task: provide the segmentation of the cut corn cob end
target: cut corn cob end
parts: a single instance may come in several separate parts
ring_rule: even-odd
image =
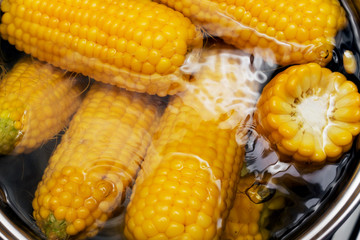
[[[337,160],[342,154],[350,149],[354,138],[360,131],[360,95],[355,84],[347,79],[341,73],[333,72],[314,63],[310,63],[291,67],[275,76],[264,89],[258,102],[255,117],[258,131],[266,136],[276,147],[279,152],[299,162],[318,163]]]

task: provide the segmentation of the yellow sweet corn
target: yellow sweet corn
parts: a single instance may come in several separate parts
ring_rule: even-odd
[[[129,90],[161,95],[173,94],[184,89],[185,84],[189,76],[180,72],[180,67],[195,54],[187,54],[194,48],[202,46],[202,34],[191,22],[180,13],[160,4],[147,0],[93,0],[89,1],[47,0],[3,0],[1,4],[1,9],[4,13],[1,20],[0,29],[1,36],[12,44],[18,49],[40,59],[67,70],[84,74],[97,80],[112,84]]]
[[[46,142],[63,129],[65,128],[70,118],[80,105],[82,88],[80,82],[73,76],[48,64],[35,60],[27,55],[19,60],[9,72],[4,75],[0,82],[0,154],[6,154],[11,153],[15,154],[28,153]]]
[[[314,63],[293,66],[275,76],[265,87],[258,102],[255,117],[258,131],[266,136],[275,147],[282,153],[297,161],[317,163],[323,162],[326,160],[336,160],[345,152],[349,150],[352,145],[353,139],[360,131],[360,95],[355,84],[345,78],[345,76],[338,72],[332,72],[328,69]]]
[[[246,51],[252,53],[259,54],[266,60],[274,62],[283,65],[296,64],[314,62],[324,65],[332,59],[332,50],[336,33],[346,25],[346,15],[338,0],[219,0],[155,0],[165,4],[181,12],[195,23],[200,25],[206,29],[210,34],[223,38],[226,42]]]
[[[158,127],[148,151],[136,181],[126,213],[124,234],[129,239],[214,239],[219,238],[223,226],[222,222],[227,216],[233,200],[244,155],[244,143],[243,133],[249,129],[249,125],[241,126],[251,112],[251,105],[255,105],[257,82],[248,80],[253,76],[249,69],[250,65],[249,57],[242,56],[233,50],[215,49],[204,51],[199,71],[195,75],[193,81],[185,92],[172,96]]]
[[[235,199],[226,222],[224,233],[222,234],[221,239],[228,240],[241,240],[245,239],[250,240],[258,240],[267,239],[263,235],[259,226],[261,213],[263,209],[263,203],[254,203],[249,197],[246,192],[250,187],[254,184],[255,180],[254,176],[250,174],[241,178],[239,182]]]
[[[62,138],[61,142],[50,159],[42,180],[38,185],[33,202],[33,215],[39,227],[46,235],[48,239],[67,239],[71,236],[86,237],[94,236],[113,212],[122,203],[126,190],[132,182],[143,158],[161,111],[159,99],[149,95],[129,92],[114,86],[96,82],[89,91],[78,111],[74,116],[67,131]]]

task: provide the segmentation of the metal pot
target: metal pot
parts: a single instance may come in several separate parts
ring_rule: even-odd
[[[19,239],[17,240],[34,239],[45,239],[32,220],[31,213],[31,205],[32,195],[35,190],[37,182],[40,181],[43,170],[46,166],[46,162],[50,155],[54,146],[59,139],[55,139],[40,149],[28,155],[12,156],[1,157],[0,166],[0,239],[8,240]],[[300,223],[282,234],[281,239],[328,239],[344,222],[360,203],[360,162],[356,160],[360,158],[358,150],[360,147],[360,141],[358,137],[355,145],[352,150],[352,156],[349,162],[342,169],[341,176],[336,185],[332,186],[328,194],[317,209],[315,209]],[[351,17],[350,24],[354,35],[354,39],[360,39],[360,0],[342,0],[343,5]],[[1,42],[3,51],[9,56],[14,53],[11,46],[5,42]],[[353,43],[356,52],[360,53],[360,41]],[[357,70],[358,77],[360,80],[359,72]],[[100,237],[95,239],[105,239]]]

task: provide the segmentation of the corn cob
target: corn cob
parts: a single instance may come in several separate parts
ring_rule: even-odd
[[[32,59],[28,56],[25,56],[7,73],[0,83],[0,154],[6,154],[10,153],[17,154],[30,152],[51,138],[65,127],[73,113],[76,111],[81,101],[81,85],[70,75],[45,63]]]
[[[226,42],[246,51],[251,53],[260,54],[265,60],[275,62],[281,65],[290,65],[288,64],[315,62],[324,65],[332,59],[332,51],[334,43],[334,37],[338,30],[342,29],[346,24],[346,19],[345,12],[337,0],[252,0],[248,1],[242,0],[183,0],[179,1],[169,0],[155,0],[165,4],[181,12],[195,23],[204,27],[210,34],[221,37]]]
[[[127,0],[111,1],[95,0],[87,1],[47,0],[3,0],[0,7],[4,13],[0,27],[1,36],[12,44],[18,49],[40,59],[67,70],[81,73],[94,79],[115,85],[129,90],[161,95],[173,94],[183,89],[189,76],[181,73],[180,68],[188,57],[197,54],[186,54],[194,48],[202,45],[202,36],[192,23],[180,13],[157,3],[147,0]]]
[[[297,161],[317,163],[323,162],[326,160],[336,160],[345,152],[349,150],[352,145],[353,139],[360,131],[360,95],[356,86],[353,82],[347,80],[341,73],[333,72],[314,63],[291,67],[275,76],[265,87],[258,102],[255,114],[256,122],[259,132],[265,135],[274,146],[282,153]]]
[[[234,196],[244,155],[244,140],[241,133],[246,132],[248,127],[239,127],[251,110],[250,106],[254,104],[257,93],[255,89],[257,84],[245,78],[250,65],[249,58],[235,54],[232,50],[216,49],[203,52],[202,66],[195,75],[193,84],[188,86],[188,90],[180,94],[172,96],[148,150],[140,172],[136,181],[126,213],[124,234],[129,239],[217,239],[221,233],[222,220],[226,218]]]
[[[151,138],[154,126],[160,113],[159,100],[149,95],[125,91],[117,87],[97,82],[92,86],[79,110],[75,115],[54,154],[50,159],[42,180],[38,185],[33,202],[33,215],[38,225],[49,239],[66,239],[70,236],[89,237],[95,235],[117,206],[121,204],[125,191],[132,181],[139,167]]]
[[[224,233],[222,235],[221,239],[228,240],[240,240],[244,239],[253,240],[258,240],[267,239],[263,235],[259,226],[260,218],[264,203],[257,204],[252,201],[246,193],[246,190],[251,187],[255,183],[255,179],[253,175],[248,175],[241,178],[239,182],[235,199],[226,222]]]

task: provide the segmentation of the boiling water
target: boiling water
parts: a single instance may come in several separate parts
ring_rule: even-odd
[[[332,199],[341,189],[342,183],[347,181],[355,164],[359,157],[354,147],[337,162],[319,166],[303,165],[278,161],[279,157],[266,140],[257,135],[256,132],[249,132],[249,141],[246,147],[246,153],[247,171],[255,174],[257,182],[261,183],[275,195],[280,195],[286,199],[285,207],[280,211],[273,211],[268,217],[272,221],[265,221],[265,225],[260,227],[270,230],[272,239],[281,239],[286,238],[306,225],[316,221],[316,217],[326,208],[326,203]],[[39,236],[43,236],[34,223],[32,216],[32,208],[31,204],[35,190],[55,146],[61,140],[59,135],[40,149],[30,154],[17,156],[1,156],[0,167],[0,201],[3,208],[9,206],[22,223],[21,223]],[[333,71],[341,72],[349,79],[360,85],[360,74],[359,69],[353,74],[347,74],[344,69],[342,57],[345,50],[350,50],[354,53],[356,60],[360,64],[359,46],[356,40],[358,36],[350,26],[337,35],[336,41],[337,45],[333,53],[333,60],[326,66]],[[121,226],[123,215],[115,213],[115,217],[109,220],[104,229],[93,240],[122,239]],[[14,62],[19,54],[6,42],[1,41],[3,53],[10,62]],[[265,66],[264,72],[268,74],[268,79],[283,70]],[[128,197],[118,212],[122,212],[127,203]],[[272,201],[271,196],[265,200]],[[353,21],[353,17],[348,18]]]

